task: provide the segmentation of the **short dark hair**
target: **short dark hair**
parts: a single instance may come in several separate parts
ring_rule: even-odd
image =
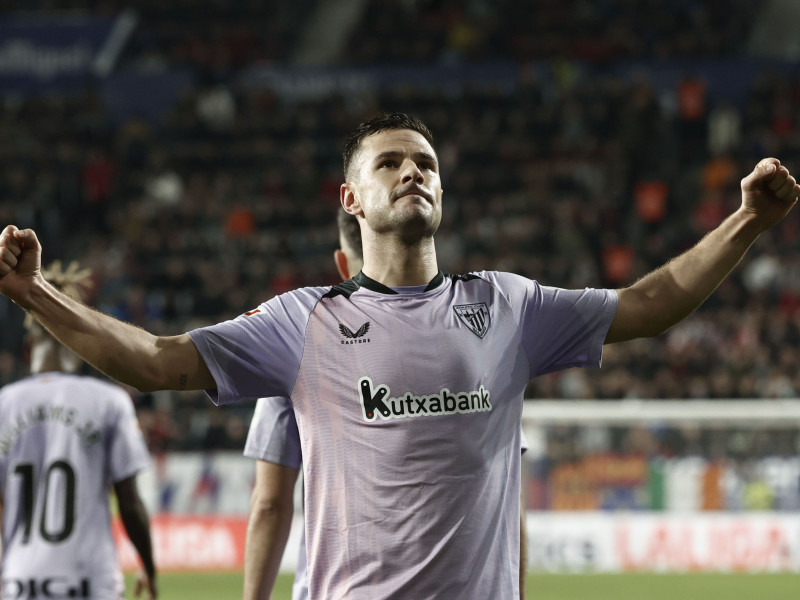
[[[339,231],[353,251],[356,253],[359,259],[363,260],[363,252],[361,230],[357,219],[354,215],[347,213],[340,205],[337,215],[337,223]]]
[[[416,117],[398,112],[391,112],[378,115],[360,124],[345,140],[343,152],[343,167],[345,179],[347,179],[347,175],[352,162],[360,147],[361,143],[366,137],[385,131],[408,129],[419,133],[433,146],[433,135],[426,125]]]

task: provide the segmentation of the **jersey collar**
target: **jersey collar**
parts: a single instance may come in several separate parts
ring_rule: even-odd
[[[391,295],[397,295],[398,293],[394,290],[368,277],[361,271],[351,279],[360,286],[375,292]],[[430,291],[438,287],[444,281],[444,275],[440,270],[427,285],[423,291],[424,292]]]

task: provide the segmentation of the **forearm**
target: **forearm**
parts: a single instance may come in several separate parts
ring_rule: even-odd
[[[248,522],[245,549],[244,580],[244,600],[266,600],[270,598],[277,576],[282,557],[289,534],[293,515],[293,506],[288,506],[278,509],[258,505],[254,502]]]
[[[137,501],[132,506],[120,509],[120,517],[126,530],[127,534],[138,554],[142,563],[143,568],[148,577],[152,580],[155,578],[155,569],[152,551],[152,544],[149,523],[149,519],[145,508],[141,501]]]
[[[663,332],[696,310],[713,292],[740,261],[762,230],[753,217],[745,211],[739,210],[728,218],[716,229],[704,237],[697,245],[641,279],[629,287],[618,291],[619,305],[617,313],[606,338],[606,343],[622,341],[639,337],[650,337]]]
[[[27,310],[62,343],[99,370],[116,380],[132,386],[142,391],[161,389],[198,389],[190,386],[205,368],[196,350],[187,336],[157,337],[141,329],[94,310],[60,292],[43,281],[31,289]]]

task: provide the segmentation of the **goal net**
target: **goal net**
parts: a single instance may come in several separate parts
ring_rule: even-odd
[[[779,571],[800,569],[800,402],[795,400],[629,401],[525,401],[523,423],[529,446],[524,463],[523,488],[528,515],[529,565],[532,570],[607,571],[642,570]]]

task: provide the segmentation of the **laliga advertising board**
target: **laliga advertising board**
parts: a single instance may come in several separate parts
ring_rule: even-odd
[[[529,511],[527,519],[529,570],[552,572],[701,571],[718,572],[741,571],[762,572],[785,571],[800,572],[800,513],[716,512],[679,511],[665,512]],[[254,473],[254,462],[235,451],[209,454],[185,453],[163,457],[140,477],[139,486],[152,520],[152,530],[155,559],[162,569],[174,571],[242,570],[247,516]],[[115,523],[115,535],[123,569],[137,571],[136,554],[119,524]],[[293,570],[303,510],[298,499],[292,531],[281,569]]]
[[[246,529],[246,517],[183,516],[169,515],[155,515],[151,521],[151,529],[154,558],[160,570],[167,571],[209,571],[242,570],[244,563],[244,549]],[[122,569],[127,572],[137,572],[139,567],[136,551],[125,534],[121,523],[117,518],[113,525],[113,532]]]
[[[161,571],[178,572],[228,571],[241,571],[244,566],[244,551],[247,521],[247,516],[175,515],[162,514],[152,517],[151,526],[154,558]],[[124,532],[124,528],[120,520],[115,518],[112,529],[122,570],[129,573],[137,572],[140,568],[136,551]],[[295,571],[302,530],[302,518],[295,516],[281,566],[282,571],[291,572]]]
[[[529,569],[533,571],[564,572],[616,572],[637,571],[674,572],[697,571],[720,572],[742,571],[749,572],[800,571],[800,515],[767,513],[611,514],[592,512],[529,512],[527,522],[529,546]]]
[[[773,513],[717,513],[672,515],[649,513],[623,515],[592,512],[528,512],[529,570],[561,573],[646,571],[651,572],[757,572],[800,571],[800,515],[777,515]],[[242,570],[247,517],[183,516],[157,515],[152,522],[155,559],[164,571]],[[131,573],[138,569],[136,553],[117,521],[114,530],[123,569]],[[295,557],[301,518],[296,517],[282,569],[292,571],[295,565],[285,558]]]

